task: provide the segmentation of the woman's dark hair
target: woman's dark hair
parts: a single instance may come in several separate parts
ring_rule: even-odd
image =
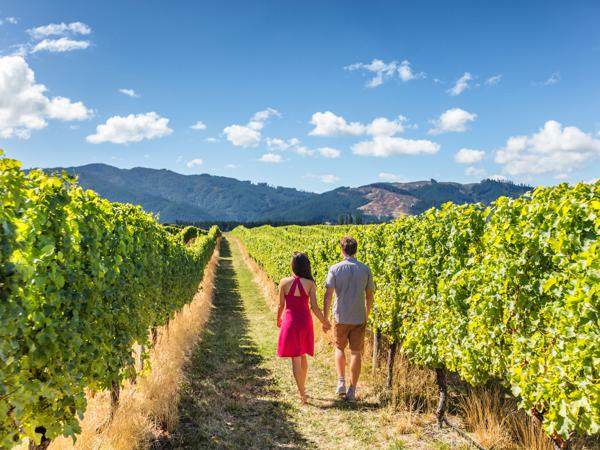
[[[291,262],[292,271],[296,276],[314,281],[312,274],[310,261],[308,257],[305,253],[299,252],[294,252]]]

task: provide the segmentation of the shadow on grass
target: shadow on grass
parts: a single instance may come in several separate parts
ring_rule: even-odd
[[[306,448],[312,446],[300,434],[290,419],[289,406],[283,402],[276,400],[278,394],[273,374],[262,366],[263,357],[249,335],[249,325],[244,311],[228,242],[224,238],[221,242],[221,255],[217,271],[215,293],[210,319],[186,369],[185,381],[182,387],[179,411],[179,423],[172,435],[155,443],[152,448],[165,449],[196,449],[217,448],[221,449],[276,448]]]

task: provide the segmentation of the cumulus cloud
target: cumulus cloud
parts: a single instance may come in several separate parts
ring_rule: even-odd
[[[456,82],[454,86],[447,91],[451,96],[457,96],[461,94],[465,90],[469,87],[469,81],[473,80],[472,76],[469,72],[465,72]]]
[[[72,34],[89,35],[91,32],[91,28],[83,22],[74,22],[66,24],[64,22],[57,24],[50,24],[26,30],[35,39],[41,39],[48,36],[62,36]]]
[[[386,63],[382,60],[378,59],[374,59],[369,63],[355,63],[348,66],[344,67],[345,70],[352,71],[362,70],[373,74],[373,77],[367,82],[366,86],[373,88],[381,85],[387,80],[397,77],[404,82],[425,77],[425,73],[415,73],[412,69],[409,61],[405,60],[399,63],[396,61],[391,61],[390,63]]]
[[[110,142],[118,144],[123,144],[132,142],[136,142],[164,137],[169,135],[174,131],[168,127],[169,119],[161,117],[156,112],[149,112],[142,114],[130,114],[127,116],[115,116],[111,117],[103,124],[97,126],[95,134],[87,136],[86,139],[89,143],[97,144],[105,142]]]
[[[260,130],[262,130],[267,120],[272,117],[281,117],[280,113],[276,110],[272,108],[267,108],[266,110],[260,111],[254,114],[250,121],[245,125],[239,125],[235,124],[224,128],[223,131],[227,138],[234,146],[249,147],[255,147],[260,143],[262,136]]]
[[[55,119],[65,121],[77,121],[86,120],[94,113],[81,102],[74,102],[67,98],[58,96],[50,98],[45,95],[47,89],[44,85],[36,83],[34,73],[22,56],[6,56],[0,58],[0,137],[28,139],[32,131],[42,129],[47,126],[47,119]]]
[[[354,154],[384,157],[395,155],[402,155],[429,154],[436,153],[439,149],[439,144],[426,140],[418,140],[395,137],[396,134],[405,131],[407,119],[402,115],[393,120],[383,117],[377,118],[365,125],[359,122],[348,122],[342,117],[328,111],[314,113],[310,122],[316,127],[308,134],[319,136],[356,135],[370,135],[373,139],[366,141],[362,141],[353,145],[352,150]]]
[[[264,154],[263,154],[259,160],[259,161],[269,163],[279,163],[283,160],[280,154],[272,153],[266,153]]]
[[[481,161],[484,159],[485,153],[484,151],[480,150],[465,148],[461,148],[454,156],[455,161],[461,164],[473,164]]]
[[[140,96],[134,91],[136,90],[130,89],[123,88],[119,89],[119,92],[127,96],[134,98],[138,98]]]
[[[438,119],[431,121],[434,126],[435,127],[429,130],[429,134],[439,134],[447,132],[465,132],[467,123],[474,121],[477,117],[476,113],[471,113],[459,108],[453,108],[442,113]]]
[[[195,158],[187,162],[186,165],[189,168],[197,167],[202,165],[203,164],[203,160],[199,158]]]
[[[365,126],[358,122],[352,122],[348,123],[343,117],[335,115],[332,111],[327,111],[325,112],[317,112],[312,115],[311,122],[315,127],[309,134],[315,136],[357,135],[362,135],[365,131]]]
[[[300,144],[300,140],[296,138],[292,138],[288,140],[277,138],[273,138],[267,137],[265,141],[268,147],[271,149],[284,151],[299,145]]]
[[[473,166],[468,166],[465,171],[466,175],[476,177],[481,177],[485,175],[485,170],[482,168],[477,167]]]
[[[328,147],[322,147],[324,148],[319,148],[318,151],[320,155],[326,158],[332,158],[330,159],[338,158],[342,155],[341,154],[340,150],[334,148]]]
[[[197,130],[205,130],[207,127],[204,122],[200,121],[198,121],[189,127],[192,129]]]
[[[374,119],[370,124],[363,124],[359,122],[348,122],[342,117],[337,115],[330,111],[324,112],[317,112],[312,115],[311,122],[315,128],[310,131],[309,135],[320,136],[361,135],[368,134],[375,136],[390,136],[404,131],[407,120],[405,116],[400,116],[396,119],[392,120],[382,117]]]
[[[503,75],[501,74],[496,75],[492,76],[485,80],[485,85],[489,86],[493,86],[499,84],[501,80]]]
[[[512,176],[541,174],[551,172],[559,174],[568,173],[579,167],[587,161],[600,157],[600,140],[574,126],[564,126],[555,120],[548,120],[538,132],[528,136],[514,136],[509,138],[504,147],[497,151],[495,155],[495,162],[503,165],[503,172]]]
[[[386,172],[380,172],[378,175],[379,179],[389,182],[403,182],[404,178],[397,174]]]
[[[305,146],[298,146],[294,148],[294,151],[298,154],[305,157],[309,156],[313,156],[315,154],[315,150],[309,148]]]
[[[540,87],[551,86],[557,84],[561,79],[561,77],[560,72],[553,72],[546,80],[535,82],[533,82],[534,86]]]
[[[319,178],[322,182],[328,184],[332,184],[338,181],[339,181],[339,177],[335,175],[331,174],[327,174],[325,175],[321,175]]]
[[[12,24],[16,24],[18,23],[18,19],[15,17],[10,16],[2,19],[0,19],[0,25],[2,25],[5,23]]]
[[[41,41],[34,45],[31,51],[34,53],[42,51],[46,51],[54,53],[59,53],[88,48],[90,45],[90,41],[75,40],[65,37],[57,39],[45,39]]]
[[[352,146],[352,152],[357,155],[383,157],[387,157],[395,155],[404,155],[435,154],[440,150],[440,145],[431,141],[427,140],[404,139],[404,138],[388,136],[374,136],[372,140],[368,141],[364,141],[357,143]]]

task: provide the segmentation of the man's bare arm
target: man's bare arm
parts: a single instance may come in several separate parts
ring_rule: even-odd
[[[334,291],[334,288],[326,288],[325,295],[324,294],[323,314],[326,319],[330,318],[329,317],[329,312],[331,305],[332,300]]]
[[[367,320],[368,320],[373,304],[374,294],[373,290],[369,289],[366,289],[365,293],[366,301],[366,316]]]

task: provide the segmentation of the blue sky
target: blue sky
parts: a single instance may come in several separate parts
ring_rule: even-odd
[[[0,147],[27,167],[69,166],[100,162],[126,168],[138,166],[169,169],[185,174],[208,173],[316,191],[381,181],[430,179],[471,182],[488,176],[535,184],[596,180],[600,175],[600,3],[593,1],[464,2],[314,1],[56,1],[4,0],[0,5]]]

